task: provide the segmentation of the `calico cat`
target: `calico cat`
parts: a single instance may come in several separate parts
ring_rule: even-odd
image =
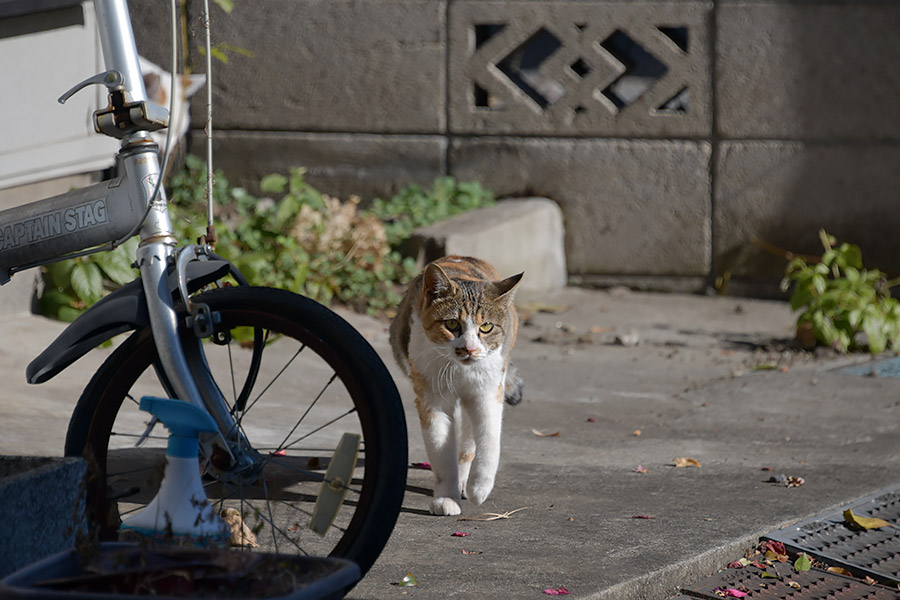
[[[390,339],[395,359],[411,380],[416,396],[415,402],[427,452],[435,479],[435,488],[430,510],[435,515],[458,515],[461,497],[480,505],[492,491],[499,462],[501,424],[504,399],[512,405],[521,401],[522,382],[510,362],[510,353],[516,340],[518,319],[512,300],[513,292],[524,272],[501,280],[495,269],[481,259],[449,255],[430,263],[411,284],[390,327]]]

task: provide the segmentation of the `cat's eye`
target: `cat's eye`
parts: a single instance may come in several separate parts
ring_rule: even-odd
[[[444,321],[444,325],[449,331],[454,332],[460,329],[460,322],[455,319],[448,319]]]
[[[494,323],[487,323],[487,322],[482,324],[479,328],[479,330],[483,333],[488,333],[492,331],[494,327]]]

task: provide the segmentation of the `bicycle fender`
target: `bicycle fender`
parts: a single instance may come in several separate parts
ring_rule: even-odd
[[[37,357],[26,367],[26,378],[29,383],[36,384],[46,382],[97,346],[121,333],[142,329],[150,325],[142,280],[139,278],[124,285],[103,298],[80,315]],[[214,258],[206,261],[195,261],[187,264],[186,271],[189,293],[203,286],[227,275],[232,265],[223,259]],[[174,275],[170,274],[168,284],[173,293],[178,289]]]

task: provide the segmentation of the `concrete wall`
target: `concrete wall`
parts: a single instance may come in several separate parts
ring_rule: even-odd
[[[898,192],[900,180],[900,42],[900,4],[892,0],[670,0],[666,1],[466,0],[238,0],[233,14],[212,13],[214,40],[253,50],[253,59],[232,54],[228,65],[214,65],[215,143],[217,162],[233,180],[250,186],[263,174],[306,165],[312,183],[333,194],[386,195],[411,182],[427,183],[442,173],[479,181],[503,196],[550,196],[563,208],[569,274],[584,282],[651,282],[660,287],[698,289],[726,272],[745,283],[778,281],[785,260],[762,248],[767,245],[808,253],[817,252],[819,227],[862,246],[866,262],[898,274]],[[165,22],[153,0],[132,0],[140,52],[157,62],[164,61]],[[197,33],[198,1],[191,0],[192,31]],[[189,57],[203,71],[197,52]]]

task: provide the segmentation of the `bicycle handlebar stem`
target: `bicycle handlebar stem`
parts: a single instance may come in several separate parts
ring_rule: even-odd
[[[107,69],[116,71],[122,75],[124,80],[123,89],[131,102],[141,102],[147,99],[127,4],[124,0],[93,0],[99,29],[104,60]]]

